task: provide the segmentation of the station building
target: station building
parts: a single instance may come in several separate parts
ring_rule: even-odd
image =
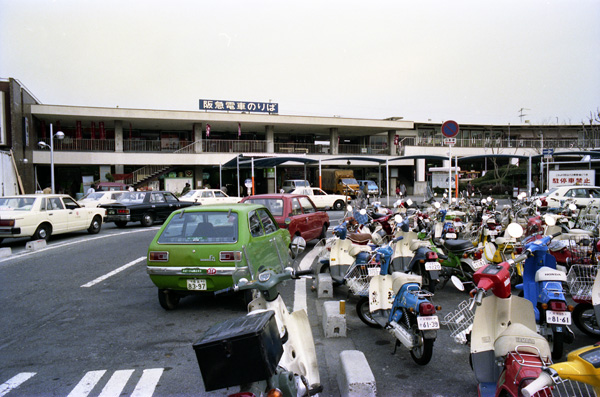
[[[226,187],[231,195],[243,194],[243,181],[254,175],[256,193],[277,192],[285,179],[307,179],[317,187],[319,167],[351,169],[357,179],[372,179],[385,189],[404,182],[410,194],[421,194],[427,185],[429,167],[449,166],[449,155],[457,160],[462,169],[483,172],[493,165],[485,157],[498,156],[494,166],[526,158],[539,162],[544,150],[550,149],[556,153],[573,153],[568,159],[580,162],[583,152],[600,147],[600,133],[595,125],[488,125],[462,124],[452,146],[446,145],[441,131],[442,123],[416,122],[394,117],[379,120],[335,117],[320,117],[278,114],[278,104],[235,101],[199,100],[199,111],[108,108],[43,104],[18,79],[0,79],[0,142],[2,177],[1,195],[37,192],[50,185],[51,170],[54,169],[56,190],[76,196],[92,181],[118,180],[140,189],[158,189],[177,190],[188,182],[194,187]],[[250,159],[280,159],[262,166],[252,167]],[[50,140],[60,130],[62,139]]]

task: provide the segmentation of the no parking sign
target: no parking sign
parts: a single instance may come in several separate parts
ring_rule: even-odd
[[[451,120],[444,122],[442,125],[442,134],[447,138],[455,138],[457,135],[459,131],[459,127],[458,123],[452,120]]]

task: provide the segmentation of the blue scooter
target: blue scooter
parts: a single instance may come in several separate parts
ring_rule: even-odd
[[[516,289],[522,290],[522,296],[533,304],[536,322],[538,326],[538,332],[548,340],[552,351],[552,358],[556,360],[562,357],[564,349],[564,343],[572,343],[574,339],[574,334],[568,326],[571,322],[571,307],[567,305],[562,283],[567,281],[566,274],[556,268],[556,260],[548,251],[548,245],[552,239],[562,233],[559,232],[550,236],[545,236],[540,239],[527,243],[524,248],[528,256],[523,265],[523,283],[515,286]]]
[[[442,309],[433,305],[429,299],[432,295],[421,290],[421,276],[398,272],[388,273],[393,250],[391,244],[398,241],[403,237],[398,237],[387,244],[377,248],[370,254],[375,257],[371,259],[381,262],[380,274],[373,277],[369,284],[369,295],[360,297],[356,306],[356,310],[359,317],[364,323],[373,328],[386,328],[396,339],[394,354],[400,343],[408,348],[413,359],[418,365],[425,365],[432,359],[433,347],[439,327],[439,321],[436,311]]]

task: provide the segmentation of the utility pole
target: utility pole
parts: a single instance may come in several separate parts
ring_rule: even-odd
[[[523,124],[523,117],[527,116],[527,114],[524,114],[523,111],[528,110],[532,110],[528,108],[521,108],[517,111],[519,112],[519,116],[521,124]]]

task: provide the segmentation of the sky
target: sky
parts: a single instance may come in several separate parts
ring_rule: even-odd
[[[197,111],[200,99],[271,102],[279,104],[279,114],[290,115],[379,119],[398,117],[417,122],[441,122],[454,119],[457,123],[492,124],[581,124],[600,111],[600,0],[398,0],[364,1],[168,0],[0,0],[0,78],[18,78],[43,104]]]

